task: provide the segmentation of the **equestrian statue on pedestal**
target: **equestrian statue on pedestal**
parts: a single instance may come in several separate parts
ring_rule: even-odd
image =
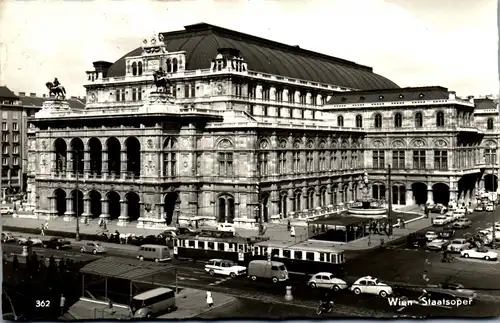
[[[155,71],[153,75],[154,78],[154,82],[156,86],[156,92],[165,93],[166,95],[167,100],[171,103],[175,102],[175,97],[172,95],[171,90],[173,84],[170,79],[170,76],[164,71],[162,67],[160,67],[159,70]]]
[[[64,100],[66,93],[65,89],[60,83],[56,77],[54,80],[54,82],[48,82],[47,81],[46,86],[49,90],[49,96],[51,97],[55,96],[56,99],[60,99]]]

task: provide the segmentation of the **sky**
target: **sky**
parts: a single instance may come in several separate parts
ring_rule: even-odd
[[[40,0],[0,0],[0,83],[17,92],[47,93],[44,83],[58,77],[70,96],[85,96],[86,71],[92,69],[92,62],[102,60],[114,62],[130,51],[141,46],[142,39],[156,32],[183,30],[186,25],[204,22],[334,56],[372,67],[375,73],[383,75],[402,87],[440,85],[456,91],[459,96],[499,94],[497,4],[495,0],[314,0],[308,1],[290,0],[272,1],[254,0],[248,1],[228,0],[224,1],[198,0],[169,1],[127,0],[48,1]]]

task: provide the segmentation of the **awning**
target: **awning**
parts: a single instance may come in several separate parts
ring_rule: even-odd
[[[79,270],[82,273],[127,280],[133,280],[152,275],[175,268],[173,265],[169,265],[153,263],[147,263],[135,259],[115,257],[105,257],[88,264]]]
[[[309,225],[313,224],[318,225],[322,225],[343,226],[351,226],[363,223],[369,222],[371,219],[365,219],[357,217],[341,216],[334,216],[336,217],[331,217],[319,219],[312,221],[308,222]]]

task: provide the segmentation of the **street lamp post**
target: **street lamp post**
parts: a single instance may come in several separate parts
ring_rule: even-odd
[[[496,238],[495,213],[496,209],[495,205],[495,201],[493,201],[493,209],[492,214],[493,222],[492,227],[493,225],[492,236],[492,248],[495,249],[496,249]],[[495,177],[494,164],[492,159],[492,189],[494,193],[496,193],[495,190]],[[493,197],[495,194],[492,194]]]
[[[79,166],[80,160],[78,159],[77,158],[76,171],[75,193],[75,201],[76,199],[75,206],[76,226],[76,230],[75,239],[76,241],[80,241],[80,235],[79,216]]]

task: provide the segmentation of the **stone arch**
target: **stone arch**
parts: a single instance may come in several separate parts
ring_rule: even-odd
[[[217,198],[217,222],[234,223],[235,213],[235,200],[233,195],[228,193],[220,193]]]
[[[101,142],[98,138],[94,137],[93,137],[88,140],[88,146],[90,161],[90,174],[95,174],[100,175],[102,171],[102,146]]]
[[[306,147],[311,149],[314,148],[315,148],[315,143],[313,139],[308,139],[307,142]]]
[[[320,200],[319,198],[320,205],[318,206],[323,207],[324,207],[328,205],[327,198],[327,188],[326,186],[322,186],[320,189]]]
[[[391,146],[394,148],[404,148],[406,147],[406,143],[402,140],[401,139],[397,139],[392,141]]]
[[[121,198],[120,194],[115,191],[111,191],[107,192],[106,197],[108,205],[108,212],[110,216],[110,219],[116,219],[120,216],[121,212],[121,208],[120,201],[121,203]]]
[[[363,126],[363,118],[361,114],[357,114],[359,115],[356,115],[355,120],[355,124],[357,128],[362,128]]]
[[[66,199],[67,195],[65,191],[60,188],[56,188],[53,193],[53,197],[55,200],[55,212],[56,210],[58,216],[63,216],[66,211],[67,211],[66,206]]]
[[[140,206],[140,198],[139,196],[136,192],[130,191],[125,195],[125,199],[127,203],[127,214],[129,218],[130,221],[135,221],[139,218],[141,213]]]
[[[82,215],[84,211],[84,195],[82,191],[80,190],[72,190],[70,194],[71,194],[72,204],[72,209],[75,215],[79,216],[78,217]]]
[[[421,138],[417,138],[413,140],[412,141],[410,144],[411,147],[416,147],[414,148],[422,147],[426,147],[427,145],[426,140]]]
[[[67,159],[68,156],[67,151],[67,145],[65,140],[61,138],[56,138],[53,144],[53,149],[55,154],[56,172],[58,174],[62,172],[66,171]]]
[[[268,140],[270,139],[264,138],[260,140],[258,144],[257,149],[265,149],[267,150],[271,148],[270,141]]]
[[[438,139],[433,141],[433,147],[448,147],[448,141],[444,139]]]
[[[415,182],[411,184],[411,188],[415,204],[420,205],[424,205],[427,201],[427,193],[428,189],[426,184],[422,182]]]
[[[332,139],[331,144],[331,148],[338,148],[338,140],[336,139]]]
[[[88,197],[90,201],[90,213],[92,218],[98,218],[102,212],[102,205],[101,201],[102,197],[100,193],[95,190],[93,190],[88,193]]]
[[[84,168],[84,144],[81,138],[73,138],[70,143],[72,161],[71,162],[73,173],[74,173],[78,172],[79,174],[83,174]]]
[[[450,201],[450,190],[448,185],[444,183],[435,183],[432,187],[433,195],[433,199],[434,203],[438,204],[439,203],[447,206]]]
[[[126,139],[124,144],[125,144],[127,163],[127,173],[131,175],[136,177],[140,177],[141,169],[141,145],[139,141],[136,137],[132,136]]]
[[[287,148],[287,140],[283,138],[279,140],[279,148],[283,149]]]
[[[489,148],[492,149],[498,148],[497,147],[497,143],[495,141],[491,140],[487,140],[484,145]]]
[[[302,148],[302,140],[298,139],[295,139],[293,144],[293,148],[298,149]]]
[[[310,188],[307,190],[306,203],[306,209],[310,210],[315,208],[314,197],[315,193],[315,189],[314,188]]]
[[[132,75],[135,76],[137,75],[137,64],[138,63],[134,62],[132,64]]]
[[[218,139],[215,144],[215,147],[218,149],[233,149],[234,147],[233,141],[231,139],[224,137],[219,139]]]
[[[115,137],[111,137],[106,140],[105,146],[107,151],[108,159],[108,174],[120,174],[121,170],[121,144],[119,140]]]
[[[163,142],[163,149],[166,150],[173,150],[178,149],[178,142],[176,138],[172,136],[169,136],[165,138]]]
[[[385,147],[385,143],[381,140],[377,139],[378,140],[373,140],[371,144],[372,147],[377,148],[381,148]]]
[[[323,139],[321,139],[318,146],[319,146],[320,149],[325,149],[327,146],[326,141]]]

